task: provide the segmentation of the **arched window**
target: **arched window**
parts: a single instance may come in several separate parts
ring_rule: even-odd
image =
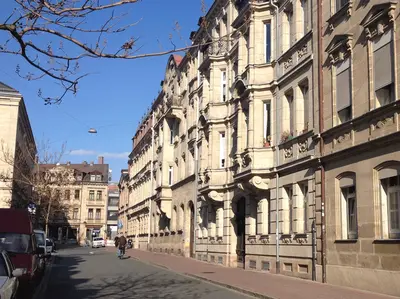
[[[341,237],[342,240],[349,239],[357,239],[358,237],[357,205],[356,190],[356,177],[355,173],[351,172],[347,172],[337,177],[338,183],[338,195],[340,210]]]
[[[380,210],[380,214],[381,238],[386,239],[400,239],[400,162],[396,161],[392,161],[380,165],[376,168],[378,180],[378,194]]]

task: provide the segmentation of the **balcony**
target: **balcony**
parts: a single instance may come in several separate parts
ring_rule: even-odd
[[[89,206],[103,206],[105,205],[105,201],[104,198],[101,198],[93,199],[90,198],[86,200],[86,205]]]

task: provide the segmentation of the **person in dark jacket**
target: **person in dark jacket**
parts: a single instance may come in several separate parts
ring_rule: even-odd
[[[127,242],[127,241],[124,235],[123,235],[119,238],[118,242],[118,246],[120,253],[119,257],[122,258],[125,253],[125,249]]]

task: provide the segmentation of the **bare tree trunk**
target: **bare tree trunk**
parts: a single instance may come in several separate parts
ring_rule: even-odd
[[[48,205],[48,208],[46,214],[45,230],[46,236],[48,236],[48,228],[49,218],[51,210],[51,206],[52,202],[50,198]]]

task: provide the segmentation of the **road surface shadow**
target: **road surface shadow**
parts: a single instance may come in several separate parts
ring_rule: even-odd
[[[149,298],[175,298],[179,299],[200,298],[222,298],[219,288],[163,270],[136,262],[132,259],[127,263],[121,264],[121,268],[115,260],[110,261],[109,255],[97,256],[98,260],[90,261],[93,255],[82,254],[78,255],[69,255],[57,257],[54,262],[51,274],[51,278],[47,288],[45,299],[96,299],[107,298],[118,299]],[[102,260],[105,266],[101,267]]]

